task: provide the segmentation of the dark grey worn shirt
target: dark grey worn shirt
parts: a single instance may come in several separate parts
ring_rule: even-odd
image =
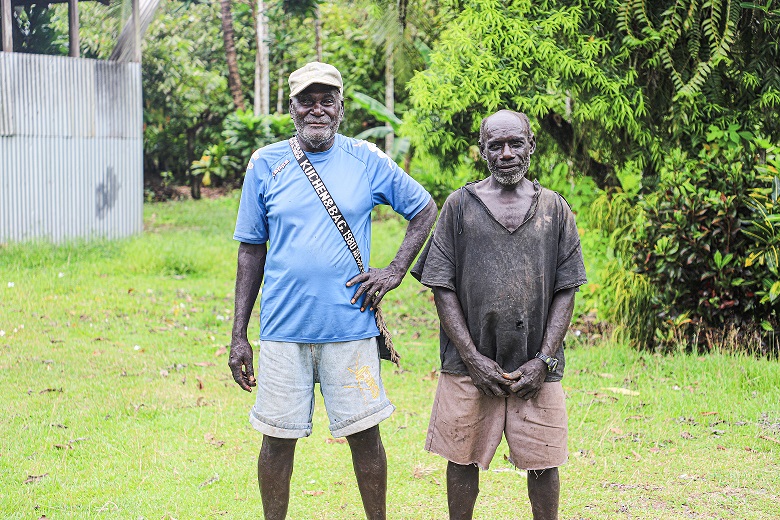
[[[530,209],[522,225],[511,233],[497,221],[477,195],[472,184],[466,185],[449,196],[442,209],[436,229],[411,273],[426,286],[446,288],[455,291],[463,309],[469,331],[479,352],[495,361],[507,372],[514,371],[540,351],[552,298],[557,291],[586,284],[586,276],[578,233],[574,216],[566,201],[558,193],[542,188],[535,180],[534,185],[535,195]],[[457,350],[444,331],[440,328],[440,353],[443,373],[469,374]],[[547,375],[546,381],[562,380],[565,362],[562,344],[556,353],[559,363],[556,371]]]

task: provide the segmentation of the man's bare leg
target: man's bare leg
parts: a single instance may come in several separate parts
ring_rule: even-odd
[[[447,491],[449,515],[450,520],[471,520],[479,490],[479,468],[475,465],[460,465],[449,461],[447,469]]]
[[[558,468],[550,468],[542,471],[535,471],[531,470],[527,472],[528,493],[532,508],[533,516],[533,520],[558,520],[558,515],[560,488],[560,484]]]
[[[352,455],[353,466],[366,515],[368,520],[386,520],[387,461],[378,426],[360,432],[346,437],[350,447]]]
[[[258,462],[258,479],[264,511],[264,519],[269,520],[283,520],[286,516],[289,504],[290,484],[293,469],[294,455],[297,439],[285,439],[272,437],[264,435]]]

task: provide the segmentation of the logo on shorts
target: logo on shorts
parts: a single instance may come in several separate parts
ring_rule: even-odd
[[[359,354],[354,368],[346,368],[354,374],[357,385],[345,385],[344,388],[356,388],[360,390],[362,395],[363,395],[364,401],[368,401],[365,393],[369,392],[372,399],[376,400],[379,396],[379,388],[371,373],[369,366],[365,365],[359,367],[360,359]]]

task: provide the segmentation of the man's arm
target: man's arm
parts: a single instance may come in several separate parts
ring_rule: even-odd
[[[470,334],[462,308],[456,293],[450,289],[439,287],[433,287],[435,304],[441,325],[450,340],[455,346],[468,371],[473,383],[481,393],[490,396],[508,396],[505,386],[509,383],[504,378],[502,368],[493,360],[479,353]]]
[[[353,305],[365,293],[365,298],[361,306],[361,312],[368,308],[373,309],[378,306],[385,294],[399,286],[414,259],[418,254],[430,232],[436,219],[437,211],[436,203],[431,199],[427,205],[414,217],[410,220],[403,240],[396,255],[387,267],[380,269],[371,269],[367,272],[358,275],[349,280],[346,284],[349,287],[361,283],[351,301]]]
[[[546,356],[554,357],[567,332],[573,314],[575,295],[578,288],[572,288],[559,291],[554,295],[550,307],[540,352]],[[547,365],[540,359],[534,358],[529,360],[514,372],[503,375],[508,380],[513,381],[509,389],[523,399],[534,399],[541,388],[547,373]]]
[[[247,338],[247,330],[253,308],[257,298],[263,277],[267,250],[266,244],[250,244],[242,242],[239,246],[235,293],[235,305],[230,354],[228,363],[235,381],[244,390],[251,392],[251,387],[256,385],[253,370],[253,350]]]

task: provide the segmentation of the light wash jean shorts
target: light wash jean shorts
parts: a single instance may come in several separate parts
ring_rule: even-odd
[[[258,358],[256,402],[250,411],[249,418],[251,425],[263,434],[279,438],[302,438],[311,435],[314,404],[314,385],[318,382],[330,422],[329,428],[334,438],[343,437],[371,428],[390,416],[395,408],[386,396],[381,379],[378,347],[375,337],[352,341],[320,344],[261,341]]]

